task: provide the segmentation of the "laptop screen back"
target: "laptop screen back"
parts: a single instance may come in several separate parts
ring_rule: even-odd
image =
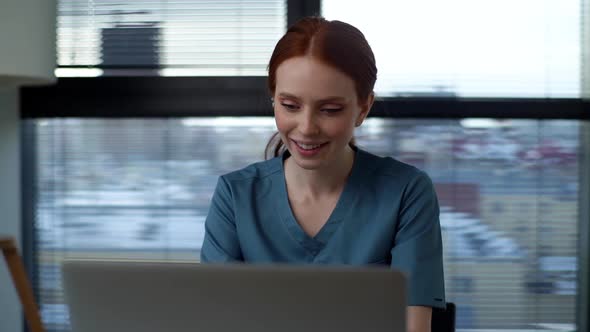
[[[73,332],[194,332],[268,332],[335,331],[339,332],[368,331],[380,332],[405,331],[405,281],[401,273],[384,268],[332,267],[312,265],[304,266],[278,265],[203,265],[192,263],[114,261],[72,261],[63,264],[64,291],[69,309]]]

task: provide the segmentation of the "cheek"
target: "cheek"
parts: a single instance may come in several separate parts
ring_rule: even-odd
[[[327,134],[331,136],[335,136],[346,137],[354,135],[354,123],[344,118],[338,121],[334,121],[329,123],[324,127]]]
[[[290,122],[288,117],[287,117],[281,112],[276,112],[275,110],[275,121],[278,131],[282,134],[283,134],[288,131],[291,126]]]

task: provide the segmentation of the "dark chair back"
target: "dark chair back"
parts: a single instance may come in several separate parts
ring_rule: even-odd
[[[431,332],[455,332],[455,313],[456,309],[455,304],[451,302],[447,302],[446,309],[433,308],[431,325]]]

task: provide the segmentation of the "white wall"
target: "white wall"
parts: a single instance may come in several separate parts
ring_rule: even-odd
[[[56,58],[55,52],[56,0],[0,0],[0,45],[2,45],[0,53],[0,87],[9,85],[14,86],[31,83],[47,83],[53,81]]]
[[[19,98],[18,87],[27,84],[40,84],[53,82],[56,59],[55,52],[56,0],[0,0],[0,164],[0,233],[14,236],[18,243],[21,239],[20,164],[19,108],[18,103]],[[22,309],[3,257],[0,261],[0,332],[22,332]]]
[[[16,88],[0,88],[0,234],[5,234],[13,236],[19,241],[21,236],[20,231],[21,226],[20,209],[20,151],[18,97],[18,92]],[[3,256],[0,262],[0,332],[22,332],[22,320],[21,307]]]

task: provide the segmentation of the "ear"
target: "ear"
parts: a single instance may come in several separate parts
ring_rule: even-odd
[[[371,109],[374,102],[374,96],[375,98],[374,92],[371,92],[367,99],[365,103],[361,105],[361,111],[356,120],[355,125],[357,127],[359,127],[367,116]]]

